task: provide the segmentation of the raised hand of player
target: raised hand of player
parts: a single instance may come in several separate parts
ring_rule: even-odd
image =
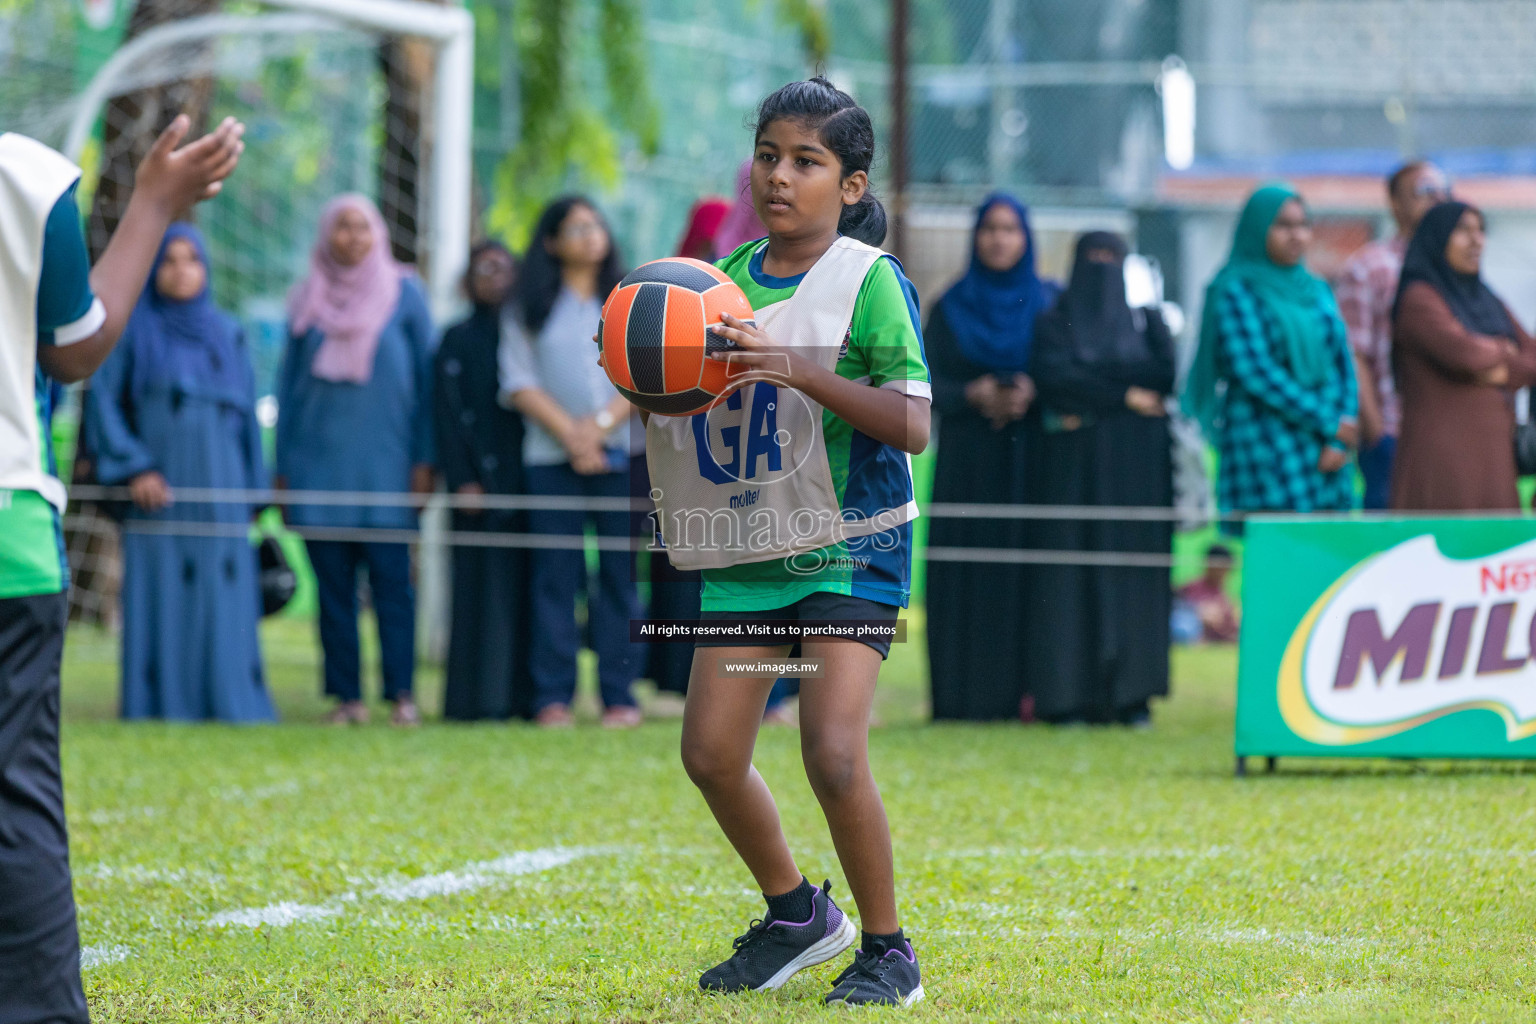
[[[779,386],[802,390],[818,375],[826,372],[817,364],[790,349],[779,346],[763,329],[723,312],[720,325],[713,328],[715,333],[734,342],[736,348],[712,353],[709,358],[728,363],[732,384],[743,384],[760,380]]]
[[[180,113],[157,139],[136,170],[134,193],[153,203],[170,216],[175,216],[200,201],[211,198],[221,191],[223,183],[235,169],[244,150],[244,124],[231,117],[227,118],[212,132],[185,146],[181,145],[191,127],[191,122],[187,115]]]
[[[67,346],[44,346],[38,350],[43,372],[66,384],[82,380],[94,373],[111,351],[143,291],[167,226],[194,204],[217,194],[237,165],[244,148],[244,125],[229,117],[213,132],[188,145],[180,146],[192,124],[186,115],[179,115],[157,139],[136,170],[135,187],[118,226],[90,274],[91,287],[107,313],[105,321],[95,335]]]

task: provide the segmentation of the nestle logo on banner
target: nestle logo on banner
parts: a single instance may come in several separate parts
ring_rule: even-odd
[[[1492,591],[1499,593],[1528,591],[1536,586],[1536,560],[1508,561],[1496,566],[1482,566],[1480,576],[1483,594]]]
[[[1318,743],[1353,744],[1392,735],[1456,712],[1480,709],[1501,715],[1511,741],[1536,732],[1536,540],[1494,555],[1459,561],[1441,553],[1433,536],[1426,535],[1404,542],[1361,563],[1334,584],[1307,613],[1289,642],[1280,670],[1279,693],[1281,712],[1295,733]]]

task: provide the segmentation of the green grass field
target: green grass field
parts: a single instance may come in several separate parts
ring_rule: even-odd
[[[630,734],[434,724],[406,735],[382,725],[341,731],[318,726],[315,655],[307,623],[269,622],[265,645],[285,725],[252,729],[116,724],[112,640],[86,629],[72,634],[65,668],[65,758],[88,993],[97,1022],[799,1021],[834,1017],[818,1003],[839,964],[804,971],[776,995],[706,998],[695,983],[763,905],[677,763],[678,722],[657,720]],[[923,724],[922,648],[899,646],[888,663],[871,746],[894,830],[903,922],[922,955],[929,998],[913,1016],[954,1021],[1511,1021],[1536,1019],[1535,912],[1528,873],[1536,866],[1536,775],[1510,765],[1285,762],[1276,776],[1234,780],[1230,755],[1235,659],[1231,650],[1182,651],[1175,657],[1175,693],[1150,732]],[[761,736],[756,762],[775,789],[803,871],[847,897],[818,810],[798,765],[796,732],[778,728]],[[424,669],[423,692],[434,707],[437,676]]]

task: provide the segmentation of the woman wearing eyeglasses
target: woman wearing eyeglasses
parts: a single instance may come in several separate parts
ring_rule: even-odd
[[[602,303],[625,272],[605,221],[591,202],[575,195],[553,201],[541,214],[526,254],[513,305],[505,314],[499,355],[501,402],[522,413],[527,425],[523,449],[526,485],[530,494],[562,497],[575,504],[582,498],[631,498],[631,481],[644,481],[644,432],[632,407],[619,395],[594,357],[592,340],[600,324]],[[622,728],[639,724],[640,713],[630,690],[640,666],[639,647],[629,640],[630,620],[641,617],[631,550],[601,550],[597,579],[589,580],[580,541],[589,522],[603,538],[627,540],[634,532],[630,512],[532,509],[528,518],[532,532],[558,535],[573,546],[533,550],[534,639],[531,653],[536,721],[547,728],[570,725],[581,637],[574,612],[578,590],[587,593],[587,633],[597,654],[604,726]]]

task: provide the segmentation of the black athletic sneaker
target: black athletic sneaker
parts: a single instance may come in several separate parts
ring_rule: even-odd
[[[831,900],[829,895],[830,881],[814,893],[812,915],[807,921],[798,923],[770,919],[753,921],[747,932],[734,940],[735,951],[730,959],[707,971],[700,977],[700,988],[713,992],[763,991],[779,988],[801,969],[831,960],[855,944],[859,933],[854,925]]]
[[[911,1006],[925,998],[920,969],[912,947],[909,941],[904,949],[890,949],[881,958],[860,950],[855,951],[854,962],[836,979],[832,990],[825,998],[826,1004],[859,1005],[890,1005]]]

